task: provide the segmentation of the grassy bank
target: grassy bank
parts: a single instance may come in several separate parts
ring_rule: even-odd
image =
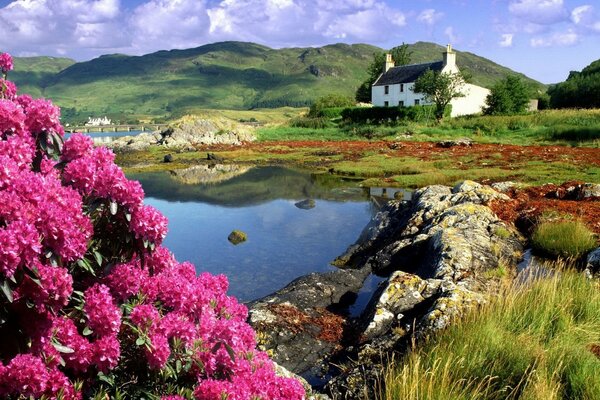
[[[512,287],[485,307],[472,313],[463,321],[441,333],[428,342],[417,347],[387,370],[385,387],[384,399],[451,399],[455,400],[490,399],[600,399],[600,288],[597,281],[592,281],[575,272],[564,270],[548,278],[543,278],[528,286],[520,285]]]
[[[432,119],[420,121],[402,121],[378,125],[348,125],[338,120],[329,121],[324,129],[292,127],[288,126],[266,127],[258,130],[259,140],[325,140],[374,139],[420,141],[435,141],[463,137],[467,137],[478,143],[525,145],[554,144],[574,146],[600,147],[600,110],[546,110],[525,115],[505,116],[470,116],[446,119],[439,125]]]

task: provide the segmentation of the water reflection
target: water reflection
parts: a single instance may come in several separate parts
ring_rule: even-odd
[[[371,200],[370,190],[361,188],[332,176],[315,174],[278,167],[260,167],[242,171],[222,170],[228,179],[202,179],[192,178],[180,179],[182,175],[166,172],[129,175],[141,182],[146,193],[146,202],[161,210],[169,219],[169,232],[165,244],[179,260],[194,262],[198,271],[227,274],[230,282],[230,293],[245,301],[262,297],[284,286],[293,279],[311,272],[323,272],[331,270],[330,262],[356,240],[376,210]],[[226,238],[236,228],[248,234],[248,240],[234,247]],[[299,208],[294,204],[306,199],[314,200],[313,208]]]

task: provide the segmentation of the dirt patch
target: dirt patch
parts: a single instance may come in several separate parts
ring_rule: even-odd
[[[293,333],[306,332],[311,325],[318,328],[317,339],[333,343],[341,343],[344,330],[345,319],[342,317],[329,311],[324,308],[316,308],[314,315],[310,315],[300,310],[293,306],[284,304],[276,304],[269,307],[269,310],[279,317],[278,319]]]
[[[600,359],[600,344],[591,344],[589,347],[589,349],[596,357]]]
[[[512,200],[504,201],[494,201],[490,205],[493,211],[504,221],[515,224],[523,233],[529,234],[542,214],[551,212],[560,215],[568,216],[583,221],[591,230],[600,236],[600,198],[587,198],[581,199],[576,195],[571,196],[573,186],[582,184],[582,182],[567,182],[560,185],[550,184],[520,189],[511,189],[508,194]]]

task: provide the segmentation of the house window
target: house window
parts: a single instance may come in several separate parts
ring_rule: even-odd
[[[404,101],[402,100],[400,100],[398,104],[401,108],[402,107],[404,106]]]
[[[384,101],[384,107],[388,107],[389,106],[389,102],[388,101]]]
[[[414,105],[420,105],[420,99],[415,99],[414,101]]]
[[[400,92],[404,92],[404,84],[400,84]]]
[[[386,85],[384,88],[384,94],[387,94],[385,95],[389,94],[389,86]]]

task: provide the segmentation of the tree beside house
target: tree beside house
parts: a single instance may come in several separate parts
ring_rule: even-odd
[[[449,77],[462,76],[456,62],[456,54],[448,44],[441,61],[430,62],[426,63],[396,66],[391,54],[387,54],[383,72],[372,85],[371,92],[371,101],[374,106],[391,107],[437,104],[435,97],[414,91],[415,84],[423,74],[443,74]],[[451,97],[449,103],[452,107],[451,116],[455,116],[480,113],[486,105],[486,98],[491,93],[488,89],[459,80],[456,95]],[[450,81],[457,82],[456,78]]]

